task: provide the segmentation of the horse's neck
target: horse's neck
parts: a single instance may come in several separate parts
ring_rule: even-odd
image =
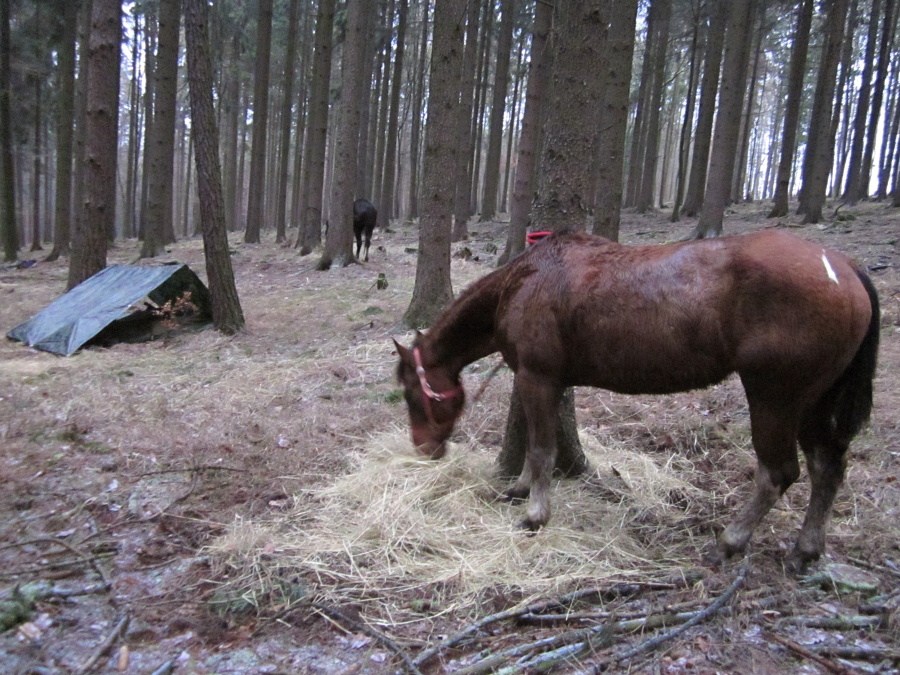
[[[503,269],[491,273],[474,284],[453,302],[441,318],[427,333],[436,360],[446,365],[455,376],[467,365],[498,350],[495,338],[495,328],[496,312],[503,284]]]

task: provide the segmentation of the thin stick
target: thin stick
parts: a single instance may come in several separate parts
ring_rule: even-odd
[[[596,587],[574,591],[559,598],[517,606],[488,616],[470,625],[437,645],[423,651],[413,660],[414,664],[421,665],[443,651],[471,636],[490,624],[530,614],[537,614],[548,609],[567,605],[577,600],[594,595],[606,595],[613,592],[616,596],[627,595],[632,595],[646,589],[657,590],[671,590],[677,588],[676,584],[660,582],[648,582],[644,583],[627,583],[617,584],[608,589],[604,589]]]
[[[699,612],[683,624],[663,634],[647,640],[635,647],[617,656],[614,660],[619,661],[631,658],[643,652],[655,649],[663,643],[678,636],[692,627],[704,621],[720,610],[732,597],[745,580],[749,566],[749,555],[744,558],[744,563],[733,581],[726,591],[705,609]]]
[[[102,656],[110,649],[113,644],[125,630],[129,621],[129,617],[126,613],[122,618],[115,626],[112,631],[94,651],[87,661],[74,671],[78,675],[83,675],[93,668]]]
[[[835,662],[805,648],[793,641],[778,635],[769,631],[764,631],[763,634],[766,638],[779,643],[805,658],[815,662],[837,675],[855,675],[858,671]]]

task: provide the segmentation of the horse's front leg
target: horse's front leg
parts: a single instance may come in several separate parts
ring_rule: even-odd
[[[556,433],[557,419],[562,389],[521,371],[517,377],[526,418],[528,435],[525,466],[513,490],[523,489],[527,480],[530,488],[526,519],[521,523],[521,527],[535,532],[548,522],[551,512],[549,493],[551,478],[557,456]]]

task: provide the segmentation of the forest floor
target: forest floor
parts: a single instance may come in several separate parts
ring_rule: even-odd
[[[314,272],[316,258],[276,244],[245,245],[232,235],[233,262],[247,329],[231,338],[211,330],[173,333],[154,342],[85,349],[65,359],[7,340],[0,342],[0,584],[0,669],[5,673],[285,673],[490,672],[527,657],[515,672],[538,672],[743,673],[900,672],[900,259],[900,211],[876,203],[843,208],[822,225],[801,225],[797,216],[767,221],[763,204],[744,204],[728,213],[727,234],[777,226],[845,252],[869,268],[882,301],[882,338],[873,422],[851,447],[847,479],[837,498],[824,556],[809,578],[794,578],[781,569],[809,497],[806,477],[789,491],[755,534],[749,558],[714,569],[703,565],[703,553],[749,493],[753,469],[745,398],[735,378],[709,389],[664,397],[618,395],[584,388],[575,393],[580,432],[594,469],[588,476],[554,486],[554,518],[535,538],[515,530],[523,507],[496,502],[505,485],[491,473],[504,428],[512,377],[506,368],[488,380],[496,355],[463,373],[470,393],[488,381],[483,397],[464,414],[448,459],[427,463],[411,456],[405,408],[395,386],[393,337],[407,345],[413,335],[400,324],[414,285],[417,233],[412,223],[376,233],[369,262],[327,272]],[[66,262],[0,269],[0,329],[5,333],[50,303],[65,290]],[[492,270],[506,240],[504,223],[472,224],[470,240],[452,246],[454,291]],[[686,235],[693,222],[671,224],[663,213],[623,216],[622,242],[659,243]],[[157,261],[183,261],[205,279],[201,242],[177,242]],[[696,625],[643,652],[644,642],[693,617]],[[110,251],[109,263],[133,263],[138,245],[125,241]],[[540,666],[534,655],[568,642],[583,646]],[[452,644],[450,636],[469,628],[467,637]]]

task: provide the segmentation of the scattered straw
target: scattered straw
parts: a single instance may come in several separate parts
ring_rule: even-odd
[[[230,576],[243,582],[272,576],[262,569],[278,568],[279,574],[300,577],[319,595],[333,601],[379,600],[372,605],[383,611],[389,594],[392,601],[409,602],[411,596],[445,611],[453,611],[499,594],[544,594],[603,579],[632,578],[652,570],[669,572],[683,563],[676,554],[646,547],[632,536],[629,523],[637,512],[643,524],[654,519],[663,527],[669,510],[666,497],[673,491],[688,492],[694,489],[645,457],[621,447],[600,447],[599,442],[585,434],[585,449],[596,471],[586,480],[558,482],[553,489],[554,514],[550,524],[534,537],[516,528],[524,509],[497,499],[504,486],[494,476],[494,454],[474,447],[455,446],[446,459],[437,462],[413,456],[404,430],[375,436],[352,460],[352,470],[329,485],[298,496],[296,508],[283,521],[261,525],[240,520],[213,547],[213,555],[234,569]],[[592,489],[607,482],[614,465],[620,477],[615,488]]]

